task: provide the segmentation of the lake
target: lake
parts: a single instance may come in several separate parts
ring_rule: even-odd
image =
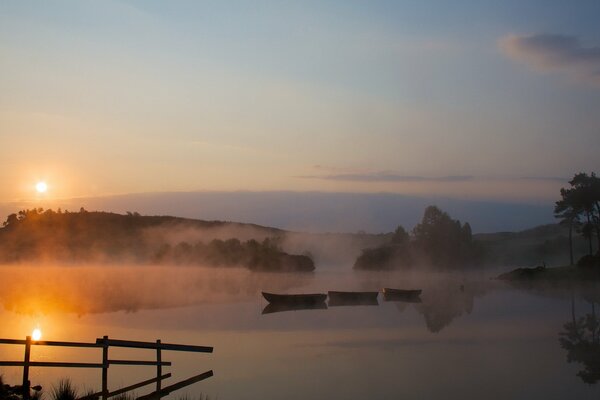
[[[600,391],[600,329],[595,318],[600,288],[595,284],[536,287],[516,287],[488,279],[497,272],[473,274],[415,273],[356,273],[347,268],[328,268],[315,274],[293,275],[252,273],[242,269],[139,267],[21,267],[1,267],[0,298],[0,338],[23,338],[39,326],[45,340],[92,341],[107,334],[110,338],[214,346],[214,354],[165,352],[163,359],[174,363],[163,370],[174,373],[166,385],[212,369],[215,376],[172,394],[170,398],[203,393],[213,399],[456,399],[475,398],[498,399],[598,399]],[[423,288],[422,303],[380,301],[377,306],[344,306],[263,314],[266,303],[259,291],[300,293],[334,290],[377,290],[383,287]],[[61,378],[69,376],[80,389],[100,389],[100,370],[32,368],[30,378],[33,385],[42,384],[46,393]],[[101,362],[101,350],[33,346],[32,361],[66,361]],[[109,390],[154,377],[154,367],[110,366]],[[153,359],[153,351],[111,349],[110,358]],[[0,360],[22,360],[23,346],[0,345]],[[21,367],[0,367],[5,383],[20,384]],[[138,389],[136,395],[148,393],[149,389]]]

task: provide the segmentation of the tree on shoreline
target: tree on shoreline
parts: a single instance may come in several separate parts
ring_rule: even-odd
[[[400,269],[412,267],[420,263],[443,269],[454,269],[474,266],[482,263],[484,254],[480,243],[473,240],[471,227],[468,222],[463,224],[458,220],[454,220],[445,212],[434,206],[430,206],[425,209],[422,221],[416,225],[410,234],[400,225],[393,234],[390,243],[374,248],[363,249],[362,253],[355,262],[354,268],[367,270],[384,269]]]
[[[573,244],[573,229],[577,229],[580,225],[579,215],[577,211],[573,208],[568,206],[564,199],[566,195],[562,193],[566,190],[561,188],[561,195],[563,195],[563,200],[556,201],[555,212],[555,217],[561,219],[560,224],[569,226],[569,249],[570,265],[574,265]]]
[[[454,220],[445,212],[434,206],[429,206],[425,210],[421,223],[416,225],[413,230],[413,238],[415,248],[428,257],[431,263],[436,266],[450,267],[456,265],[478,263],[481,258],[480,249],[473,243],[471,227],[469,223],[461,224],[460,220]]]
[[[597,252],[600,252],[600,180],[593,171],[589,176],[587,173],[578,173],[569,181],[570,189],[560,188],[561,199],[556,202],[554,211],[556,218],[562,219],[561,223],[568,224],[569,228],[569,240],[570,246],[571,264],[573,264],[572,235],[572,229],[575,228],[583,237],[587,239],[588,245],[589,256],[593,258],[593,237],[595,234],[597,241]]]

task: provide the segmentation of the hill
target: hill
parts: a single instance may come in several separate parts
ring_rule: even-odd
[[[314,271],[314,262],[307,255],[291,255],[281,250],[278,239],[284,232],[280,230],[256,225],[217,221],[204,221],[165,216],[142,216],[136,213],[124,215],[104,212],[89,212],[83,209],[76,213],[38,209],[11,214],[0,231],[0,262],[7,263],[24,262],[101,263],[170,264],[228,266],[244,266],[254,270],[281,271]]]
[[[481,234],[476,234],[472,237],[482,244],[485,250],[486,265],[509,265],[524,266],[539,265],[543,263],[550,265],[569,265],[569,254],[568,227],[558,224],[547,224],[517,232],[505,232]],[[575,261],[586,254],[586,244],[582,237],[574,233],[573,240]]]
[[[314,233],[294,232],[253,224],[224,221],[208,221],[168,216],[143,216],[136,213],[120,214],[104,212],[89,212],[81,209],[78,213],[36,209],[10,214],[0,231],[0,263],[36,262],[77,264],[84,263],[111,263],[205,265],[241,265],[255,269],[278,270],[309,269],[308,257],[322,267],[350,268],[363,249],[386,245],[395,236],[391,233],[374,234],[360,233]],[[517,232],[473,234],[473,240],[481,244],[484,250],[485,265],[508,266],[532,266],[544,262],[550,265],[568,265],[568,228],[557,224],[549,224]],[[585,254],[585,244],[579,236],[574,236],[575,257]]]

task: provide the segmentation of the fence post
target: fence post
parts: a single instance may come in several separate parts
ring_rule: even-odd
[[[157,345],[156,355],[157,365],[157,374],[156,391],[159,395],[159,399],[160,397],[160,391],[162,387],[162,382],[161,378],[162,374],[162,368],[161,361],[162,363],[161,344],[161,340],[159,339],[156,341]]]
[[[103,363],[102,372],[102,400],[108,400],[108,366],[109,368],[108,359],[108,336],[103,336],[103,358],[102,365]]]
[[[30,392],[29,369],[30,358],[31,346],[31,336],[26,336],[25,352],[24,356],[23,377],[22,389],[23,391],[23,399],[28,400],[30,397]]]

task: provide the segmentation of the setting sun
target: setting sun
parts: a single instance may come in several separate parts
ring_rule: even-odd
[[[40,329],[39,328],[35,328],[32,333],[32,339],[35,341],[39,341],[42,337],[42,333]]]
[[[47,191],[48,187],[46,183],[46,182],[41,181],[37,183],[35,187],[37,192],[40,193],[44,193]]]

